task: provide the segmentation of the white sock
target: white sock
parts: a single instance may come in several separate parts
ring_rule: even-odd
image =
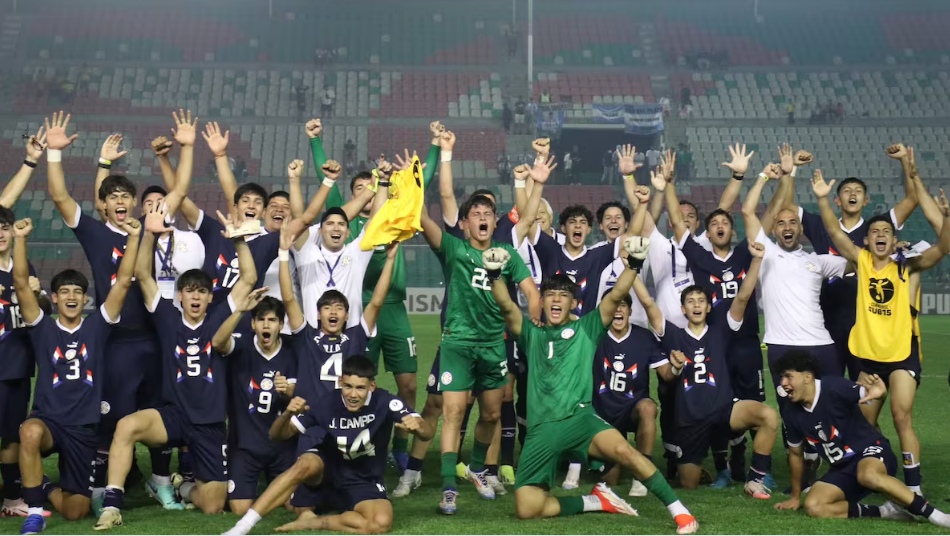
[[[581,463],[571,463],[565,480],[570,480],[575,481],[579,480],[581,468]]]
[[[921,486],[907,486],[910,490],[914,492],[915,494],[923,496],[922,493]]]
[[[249,509],[239,522],[239,524],[249,527],[253,527],[263,518],[253,509]]]
[[[43,516],[44,512],[44,511],[43,507],[28,507],[28,516],[36,515]]]
[[[111,489],[115,489],[120,491],[123,493],[125,492],[124,487],[111,485],[109,485],[104,489],[103,494],[105,491],[106,490]]]
[[[186,481],[180,486],[179,491],[181,497],[189,502],[193,502],[191,498],[192,492],[196,486],[195,482]]]
[[[157,475],[153,473],[151,476],[151,483],[156,486],[171,486],[171,476],[163,476]]]
[[[594,495],[582,495],[583,503],[583,512],[603,511],[603,505],[601,500],[598,496]]]
[[[404,477],[408,480],[414,479],[420,472],[421,471],[411,470],[407,469],[404,473]]]
[[[673,517],[684,514],[689,515],[689,512],[679,499],[667,506],[668,510]]]

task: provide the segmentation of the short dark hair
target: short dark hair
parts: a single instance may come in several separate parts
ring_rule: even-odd
[[[364,355],[357,354],[347,357],[343,362],[341,376],[355,376],[368,379],[374,381],[377,374],[377,367],[369,358]]]
[[[733,215],[730,212],[720,208],[716,208],[716,209],[709,213],[706,217],[704,221],[704,227],[708,230],[710,223],[714,217],[722,215],[726,217],[730,223],[730,226],[734,228],[735,227],[735,223]]]
[[[481,206],[489,207],[493,213],[497,212],[495,203],[487,196],[479,194],[480,195],[472,195],[466,200],[461,209],[460,214],[461,219],[468,219],[469,214],[474,207]]]
[[[357,181],[362,180],[366,180],[375,181],[375,177],[373,176],[372,172],[363,170],[359,172],[351,178],[350,183],[350,187],[351,193],[354,191]]]
[[[871,226],[875,223],[880,222],[884,222],[888,224],[891,228],[893,233],[896,234],[897,230],[894,225],[889,213],[882,213],[874,216],[867,221],[867,229],[869,230]]]
[[[176,287],[177,291],[184,291],[188,289],[205,289],[212,292],[214,283],[210,275],[201,269],[191,269],[180,275],[176,283]]]
[[[282,190],[278,190],[273,192],[268,196],[266,200],[266,204],[269,204],[273,199],[278,198],[283,198],[289,201],[290,199],[290,194],[287,192]]]
[[[345,295],[339,291],[334,289],[331,289],[324,292],[318,300],[317,305],[318,310],[325,306],[337,303],[341,303],[346,311],[349,312],[349,304]]]
[[[579,205],[571,205],[562,210],[559,216],[559,225],[565,225],[571,218],[584,217],[587,221],[589,225],[593,226],[594,220],[594,216],[586,206],[577,204]]]
[[[602,223],[607,209],[616,208],[621,210],[625,221],[630,222],[630,210],[619,202],[615,201],[610,201],[602,204],[597,210],[596,215],[596,219],[598,223]]]
[[[498,198],[495,192],[489,189],[478,189],[473,192],[470,197],[481,195],[486,196],[491,196],[488,198]]]
[[[568,291],[573,297],[578,293],[579,287],[570,277],[563,273],[557,273],[544,279],[541,284],[540,291],[542,296],[548,291]]]
[[[839,196],[842,189],[845,185],[852,184],[857,184],[861,186],[866,194],[868,190],[865,182],[857,177],[848,177],[841,181],[838,185],[836,189],[836,196]]]
[[[159,193],[163,197],[167,197],[167,191],[163,187],[156,185],[151,185],[144,190],[141,195],[140,199],[140,203],[144,203],[145,199],[150,195],[154,193]]]
[[[240,186],[235,192],[233,198],[233,204],[237,205],[240,199],[247,194],[252,194],[257,195],[264,201],[268,200],[268,195],[265,189],[261,185],[254,183],[247,183]]]
[[[56,294],[61,287],[71,285],[79,286],[85,294],[88,291],[89,283],[87,278],[81,273],[74,269],[67,269],[60,272],[54,276],[51,282],[51,290]]]
[[[262,318],[269,313],[274,313],[277,318],[282,322],[283,322],[285,315],[285,308],[283,302],[280,300],[271,296],[265,296],[258,305],[255,306],[251,313],[251,318],[257,320]]]
[[[631,310],[633,304],[632,299],[629,293],[625,293],[621,301],[627,305]],[[605,291],[601,297],[601,300],[605,299],[612,289],[607,289],[609,290]]]
[[[692,207],[698,218],[700,217],[700,212],[697,206],[692,202],[688,200],[682,199],[679,202],[680,206],[685,205]]]
[[[124,192],[128,193],[134,198],[136,195],[136,188],[133,182],[123,175],[110,175],[104,179],[100,186],[98,193],[99,200],[104,202],[109,195],[118,192]]]
[[[693,284],[685,288],[680,295],[681,305],[685,305],[687,295],[696,293],[700,293],[704,295],[708,301],[710,301],[710,297],[706,290],[701,286],[697,284]]]
[[[816,379],[820,379],[821,374],[819,369],[821,369],[819,360],[813,353],[803,350],[792,350],[781,357],[775,364],[775,370],[780,376],[789,371],[799,372],[803,373],[807,372],[812,374]]]
[[[330,216],[334,215],[338,215],[342,217],[344,221],[348,224],[350,219],[347,216],[345,211],[340,207],[332,207],[327,209],[322,215],[320,221],[321,224],[325,223]]]
[[[16,220],[14,211],[10,208],[5,207],[0,204],[0,225],[13,225]]]

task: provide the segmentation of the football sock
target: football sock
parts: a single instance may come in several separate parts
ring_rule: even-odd
[[[408,450],[408,437],[401,437],[394,435],[393,440],[392,447],[393,453],[406,453]]]
[[[848,509],[848,518],[873,517],[881,517],[880,506],[863,504],[854,502],[849,502]]]
[[[640,481],[644,486],[666,506],[673,517],[682,514],[689,514],[688,510],[682,504],[664,477],[659,471],[655,471],[649,478]]]
[[[115,486],[107,486],[103,503],[103,507],[110,507],[118,509],[121,509],[124,501],[124,488]]]
[[[194,480],[192,457],[190,451],[181,449],[178,450],[179,472],[185,480]]]
[[[603,511],[603,507],[601,499],[597,496],[593,495],[582,495],[584,496],[556,497],[560,507],[560,511],[559,516],[570,516],[586,512],[592,512]]]
[[[753,453],[752,464],[747,475],[746,481],[759,480],[769,473],[771,468],[771,456],[755,453]]]
[[[98,450],[94,462],[94,483],[93,487],[99,489],[104,489],[107,483],[108,463],[108,451]]]
[[[487,476],[498,476],[498,470],[499,466],[496,464],[489,465],[487,463],[485,466],[485,471]]]
[[[417,458],[410,456],[407,466],[407,470],[418,471],[422,471],[424,460],[419,458]]]
[[[915,459],[912,453],[904,452],[903,457],[904,462],[903,469],[904,481],[907,486],[916,492],[920,489],[921,482],[920,465],[918,460]]]
[[[155,486],[167,486],[171,485],[171,480],[170,476],[165,476],[153,473],[150,479],[151,483]]]
[[[470,468],[473,473],[479,473],[485,469],[485,459],[490,445],[481,442],[475,439],[470,458]]]
[[[246,513],[239,521],[238,524],[245,527],[250,528],[254,527],[262,518],[252,507]]]
[[[3,483],[2,495],[4,500],[15,500],[21,498],[21,477],[18,463],[5,463],[0,465],[0,477]]]
[[[747,437],[743,435],[729,442],[731,449],[730,448],[729,467],[733,480],[741,481],[745,473],[746,454],[747,446]]]
[[[171,473],[170,468],[172,456],[172,449],[153,448],[149,449],[152,467],[152,474],[160,476],[170,476]]]
[[[448,452],[441,455],[441,474],[443,481],[443,490],[455,489],[456,483],[456,466],[458,462],[458,452]]]
[[[727,461],[728,451],[724,450],[720,451],[713,450],[713,456],[714,466],[717,474],[728,469],[728,465]]]
[[[40,508],[40,515],[42,515],[42,510],[46,500],[46,495],[40,485],[36,487],[23,487],[22,492],[23,498],[29,508]]]
[[[581,463],[571,462],[565,479],[566,480],[578,481],[580,477]]]
[[[930,505],[928,501],[921,496],[915,494],[915,496],[911,503],[906,509],[913,514],[929,518],[935,511],[934,507]]]
[[[192,481],[186,481],[181,485],[179,489],[179,493],[182,499],[188,502],[193,502],[191,498],[192,493],[196,486],[196,482]]]
[[[501,439],[500,452],[501,465],[513,465],[514,459],[516,421],[514,401],[502,402],[501,417],[502,435]]]

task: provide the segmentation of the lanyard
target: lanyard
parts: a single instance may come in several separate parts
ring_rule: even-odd
[[[156,241],[156,252],[158,255],[162,266],[161,271],[162,274],[169,274],[172,270],[172,260],[174,252],[174,232],[171,232],[169,238],[167,247],[163,253],[161,246]]]
[[[331,267],[329,261],[327,261],[325,256],[321,251],[321,255],[323,256],[329,272],[329,279],[327,285],[328,288],[335,288],[336,284],[333,277],[334,269],[338,266],[343,254],[342,250],[335,261]]]

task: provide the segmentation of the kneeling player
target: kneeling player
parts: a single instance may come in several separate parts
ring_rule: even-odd
[[[790,452],[789,462],[792,486],[791,498],[775,505],[776,509],[797,510],[801,504],[801,476],[803,472],[803,445],[805,441],[814,446],[829,463],[832,468],[813,485],[807,495],[804,505],[809,516],[823,518],[879,517],[898,520],[914,521],[913,515],[925,516],[932,524],[950,528],[950,516],[934,508],[922,497],[894,477],[897,469],[897,460],[887,439],[871,425],[862,412],[860,405],[884,398],[887,392],[885,383],[877,375],[866,375],[861,384],[839,377],[821,378],[819,361],[813,354],[796,350],[785,355],[776,363],[775,370],[781,374],[781,385],[787,394],[786,402],[781,406],[782,418],[787,429]],[[874,491],[890,499],[881,506],[868,505],[857,502]]]
[[[727,315],[728,325],[707,325],[706,319],[711,310],[709,298],[702,287],[693,285],[684,289],[680,297],[683,311],[689,323],[684,330],[667,321],[664,325],[652,324],[655,331],[660,333],[669,356],[669,364],[660,367],[659,372],[665,380],[677,383],[674,441],[677,446],[678,470],[681,485],[687,489],[695,489],[699,484],[702,473],[701,463],[705,458],[711,441],[719,434],[742,434],[748,430],[756,430],[751,467],[746,478],[745,491],[754,498],[769,499],[771,491],[762,483],[770,471],[772,449],[774,445],[778,423],[777,412],[760,402],[752,400],[735,400],[731,385],[727,357],[733,332],[741,328],[744,314],[755,287],[765,248],[758,243],[749,243],[753,260]]]
[[[492,292],[505,320],[509,333],[516,337],[528,360],[528,434],[520,460],[515,500],[517,514],[520,519],[544,518],[598,511],[636,515],[636,511],[602,483],[597,484],[589,496],[551,497],[548,492],[555,479],[558,463],[562,457],[583,460],[594,458],[617,464],[627,469],[664,503],[674,517],[680,534],[695,533],[699,526],[651,462],[635,450],[615,428],[596,415],[592,407],[592,375],[591,357],[613,320],[617,307],[629,293],[647,253],[647,239],[627,238],[624,244],[630,269],[625,269],[598,308],[576,320],[570,320],[570,313],[576,306],[577,285],[562,273],[546,278],[541,287],[542,305],[546,326],[539,327],[521,313],[500,276],[509,256],[505,249],[493,248],[483,253],[483,263],[492,282]],[[661,323],[661,316],[654,307],[655,323]]]
[[[655,336],[648,330],[630,322],[632,298],[627,294],[622,299],[615,313],[607,335],[598,347],[593,369],[595,393],[593,403],[598,414],[623,434],[636,433],[637,450],[647,459],[651,459],[656,433],[657,406],[650,396],[650,371],[668,362],[661,352]],[[645,496],[648,490],[634,478],[629,496]],[[608,484],[615,485],[620,477],[620,467],[616,466],[603,477]]]
[[[383,482],[386,458],[376,452],[377,445],[383,450],[389,445],[394,425],[424,439],[431,439],[435,430],[417,414],[410,412],[404,402],[384,390],[375,388],[376,367],[365,356],[353,356],[346,359],[339,382],[342,393],[332,392],[313,401],[310,407],[303,398],[295,397],[271,428],[271,437],[276,440],[285,440],[299,435],[297,450],[300,456],[292,467],[273,481],[245,515],[227,534],[248,534],[262,516],[284,504],[299,484],[320,488],[324,497],[338,499],[328,507],[345,512],[334,516],[318,516],[311,511],[303,512],[296,521],[278,528],[280,532],[307,530],[322,530],[363,534],[385,533],[391,531],[393,515]]]

